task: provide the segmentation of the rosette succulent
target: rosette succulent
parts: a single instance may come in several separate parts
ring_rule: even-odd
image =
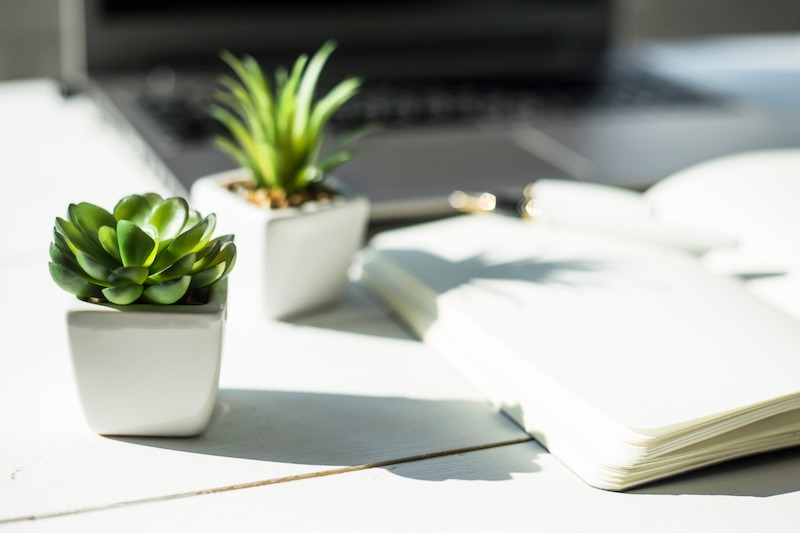
[[[58,286],[82,299],[93,299],[124,305],[136,302],[167,304],[189,301],[198,289],[210,286],[226,277],[235,263],[236,251],[232,234],[211,239],[216,221],[214,213],[203,218],[196,210],[190,209],[185,199],[178,197],[164,199],[156,193],[130,195],[119,201],[112,212],[87,202],[69,205],[67,219],[57,217],[50,249],[50,274]]]

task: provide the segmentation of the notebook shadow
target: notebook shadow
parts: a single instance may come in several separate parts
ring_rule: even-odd
[[[789,448],[730,461],[691,472],[672,478],[629,490],[629,494],[664,495],[713,495],[767,497],[796,492],[800,492],[800,448]]]
[[[539,471],[533,450],[525,459],[496,470],[489,470],[476,464],[455,470],[446,469],[394,468],[395,464],[466,451],[496,443],[489,437],[465,445],[463,435],[465,425],[487,417],[497,417],[499,426],[506,424],[500,415],[485,403],[459,400],[425,400],[395,397],[377,397],[281,391],[221,389],[209,429],[204,434],[190,438],[112,437],[116,440],[133,444],[194,453],[264,461],[334,467],[380,466],[398,475],[429,481],[443,481],[448,479],[497,481],[511,479],[513,474]],[[522,432],[504,431],[515,442],[527,439]]]
[[[547,283],[569,286],[587,285],[597,283],[591,274],[609,267],[607,263],[597,261],[575,260],[539,260],[530,258],[498,260],[480,254],[457,261],[450,261],[439,256],[413,249],[391,249],[383,252],[391,259],[402,265],[414,265],[415,271],[427,273],[425,277],[432,291],[438,294],[443,294],[462,285],[483,280],[515,280],[541,284]]]

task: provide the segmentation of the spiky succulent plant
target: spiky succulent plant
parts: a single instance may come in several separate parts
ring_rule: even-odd
[[[281,189],[290,194],[306,190],[310,185],[323,179],[327,172],[350,158],[352,154],[344,148],[358,133],[342,136],[342,141],[332,153],[321,159],[325,127],[332,114],[357,93],[361,84],[359,79],[351,77],[344,79],[325,96],[313,102],[320,72],[336,45],[330,41],[323,45],[310,60],[303,54],[297,59],[291,72],[279,68],[275,74],[274,89],[255,59],[247,55],[240,59],[228,52],[223,52],[222,57],[239,79],[224,75],[219,81],[223,88],[216,93],[211,115],[230,131],[231,139],[221,136],[216,139],[217,146],[232,157],[238,164],[250,170],[257,187],[270,190]]]
[[[172,304],[200,289],[225,278],[235,264],[236,252],[232,234],[211,239],[217,221],[214,214],[203,217],[189,207],[183,198],[175,197],[164,199],[156,193],[130,195],[120,200],[111,212],[87,202],[69,205],[67,219],[56,217],[53,241],[50,246],[50,272],[53,279],[62,289],[84,299],[94,298],[120,305],[127,305],[136,302]]]

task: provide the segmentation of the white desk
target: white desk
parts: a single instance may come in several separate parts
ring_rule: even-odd
[[[91,433],[84,424],[73,385],[62,314],[63,294],[47,274],[47,252],[54,216],[62,216],[69,202],[88,200],[110,208],[125,193],[165,190],[129,146],[103,121],[94,106],[80,97],[63,103],[49,82],[0,84],[0,142],[3,174],[0,208],[4,230],[2,331],[3,347],[0,357],[0,531],[276,530],[331,531],[419,530],[444,531],[529,529],[547,531],[798,531],[800,527],[800,452],[794,450],[730,464],[626,493],[609,493],[588,487],[502,415],[491,409],[476,393],[353,284],[340,307],[293,322],[256,323],[230,309],[218,404],[208,432],[192,439],[104,438]]]

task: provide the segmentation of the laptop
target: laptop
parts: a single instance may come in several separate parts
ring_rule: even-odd
[[[291,65],[299,53],[311,53],[333,37],[339,45],[327,65],[321,84],[331,86],[348,74],[365,79],[364,90],[338,113],[331,125],[333,135],[359,123],[381,123],[381,130],[361,143],[359,155],[334,172],[347,187],[371,198],[373,224],[416,221],[449,214],[447,198],[451,191],[514,191],[541,177],[584,180],[642,190],[684,167],[716,156],[750,149],[796,146],[799,140],[777,126],[774,118],[725,94],[710,94],[651,73],[646,66],[619,57],[610,50],[615,4],[609,0],[385,0],[381,2],[298,0],[293,1],[67,0],[62,2],[63,83],[70,90],[88,89],[175,192],[185,194],[197,178],[236,166],[210,140],[222,130],[206,114],[217,77],[227,69],[218,56],[221,49],[254,55],[268,72],[280,65]]]

